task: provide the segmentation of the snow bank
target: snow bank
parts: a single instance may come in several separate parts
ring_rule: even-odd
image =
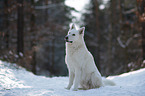
[[[43,76],[37,76],[27,71],[23,68],[19,67],[15,64],[0,61],[0,96],[145,96],[145,68],[133,72],[125,73],[121,75],[117,76],[111,76],[107,78],[110,79],[111,79],[118,85],[114,86],[108,86],[94,89],[88,90],[81,90],[77,91],[67,90],[64,88],[67,86],[68,82],[68,77],[59,77],[47,78]]]

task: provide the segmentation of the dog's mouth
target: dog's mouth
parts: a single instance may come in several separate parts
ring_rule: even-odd
[[[69,40],[65,38],[65,41],[69,43],[73,43],[73,41],[69,41]]]
[[[73,43],[73,41],[72,41],[64,40],[69,43]]]
[[[73,41],[68,41],[68,43],[73,43]]]

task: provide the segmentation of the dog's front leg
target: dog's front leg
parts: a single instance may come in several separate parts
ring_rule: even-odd
[[[69,83],[66,89],[70,89],[73,84],[74,78],[74,73],[73,72],[69,70]]]
[[[74,87],[73,91],[77,91],[78,89],[79,83],[80,85],[81,74],[81,70],[77,69],[76,71],[75,69],[75,76]]]

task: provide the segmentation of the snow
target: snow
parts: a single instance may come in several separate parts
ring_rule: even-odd
[[[41,76],[37,76],[32,73],[27,71],[23,68],[16,65],[16,64],[0,61],[0,96],[145,96],[145,68],[135,71],[127,73],[122,74],[117,76],[111,76],[107,78],[113,80],[116,84],[116,86],[107,86],[99,88],[87,90],[83,90],[75,91],[65,89],[68,83],[68,77],[53,77],[53,78]]]

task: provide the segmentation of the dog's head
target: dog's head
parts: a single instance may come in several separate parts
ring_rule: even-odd
[[[70,27],[70,28],[66,37],[65,36],[65,41],[69,43],[73,43],[78,41],[78,40],[84,36],[84,33],[85,27],[79,28],[77,31],[74,24],[73,23]]]

